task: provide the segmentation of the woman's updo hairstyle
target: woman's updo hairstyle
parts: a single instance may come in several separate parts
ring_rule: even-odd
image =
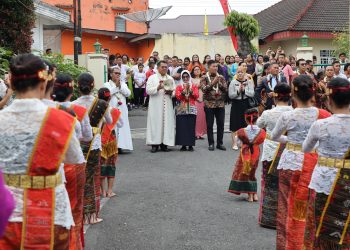
[[[340,108],[346,107],[350,105],[350,84],[348,80],[341,78],[338,77],[333,79],[328,83],[327,87],[330,99],[334,102],[337,107]]]
[[[60,102],[64,102],[73,92],[74,85],[73,84],[73,78],[68,74],[58,74],[56,78],[56,80],[54,84],[53,96],[54,100]]]
[[[306,75],[300,75],[293,79],[293,87],[294,95],[301,101],[306,103],[307,102],[312,99],[312,98],[314,95],[314,90],[312,78]]]
[[[83,73],[79,75],[78,79],[78,83],[79,89],[82,94],[87,95],[91,93],[94,87],[94,78],[91,74],[87,73]]]
[[[47,80],[48,71],[48,67],[41,58],[32,54],[22,54],[12,58],[10,63],[11,81],[11,85],[12,89],[18,92],[25,92],[38,86],[40,82]]]
[[[110,91],[108,88],[102,87],[104,88],[100,88],[98,91],[98,98],[103,100],[107,102],[109,101],[111,96]]]
[[[284,102],[289,102],[291,98],[291,86],[290,88],[289,84],[283,83],[279,84],[277,84],[274,89],[275,96],[274,96],[277,101]]]

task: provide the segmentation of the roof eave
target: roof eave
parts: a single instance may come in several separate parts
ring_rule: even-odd
[[[70,13],[59,8],[48,4],[38,0],[35,0],[34,2],[35,12],[37,15],[42,16],[49,19],[57,22],[61,24],[69,24],[70,22]]]

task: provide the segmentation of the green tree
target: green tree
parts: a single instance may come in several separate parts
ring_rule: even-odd
[[[73,95],[72,100],[74,100],[79,97],[79,93],[77,83],[78,76],[82,73],[88,72],[88,70],[84,67],[74,64],[74,61],[69,59],[65,59],[63,54],[52,54],[48,55],[44,54],[40,56],[46,60],[47,60],[57,66],[57,74],[63,73],[68,74],[72,77],[75,83],[74,87],[74,91]]]
[[[10,61],[13,55],[12,51],[9,50],[4,48],[0,47],[0,78],[3,79],[5,74],[5,72],[7,72],[9,71],[9,67]]]
[[[349,32],[348,29],[345,29],[341,32],[334,33],[334,35],[333,44],[335,48],[334,55],[332,56],[339,57],[337,56],[341,53],[345,53],[348,57],[349,56],[350,46]]]
[[[16,54],[30,52],[31,48],[32,40],[32,29],[34,28],[35,20],[34,5],[33,0],[0,0],[0,46],[3,47],[8,48]]]
[[[250,41],[259,35],[260,29],[258,22],[255,18],[250,15],[244,13],[240,13],[236,11],[233,11],[226,16],[224,24],[228,27],[234,27],[234,30],[237,37],[238,45],[238,54],[245,56],[250,53],[254,52],[254,48]]]

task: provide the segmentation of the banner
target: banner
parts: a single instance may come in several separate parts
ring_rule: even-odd
[[[227,29],[231,37],[232,42],[234,47],[236,51],[237,53],[238,51],[238,45],[237,38],[234,33],[235,29],[235,27],[227,27]],[[228,4],[228,0],[219,0],[223,9],[225,17],[230,13],[229,7]]]

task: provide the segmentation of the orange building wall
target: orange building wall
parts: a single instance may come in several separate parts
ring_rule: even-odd
[[[149,5],[148,0],[132,0],[131,4],[128,3],[128,0],[81,0],[82,27],[92,29],[112,31],[115,31],[115,17],[119,14],[133,13],[138,11],[147,10]],[[143,34],[147,32],[147,28],[145,24],[141,23],[132,22],[126,21],[126,32],[134,33],[139,34]],[[52,5],[70,6],[74,2],[71,0],[42,0]],[[130,11],[121,11],[113,10],[112,7],[130,8]],[[72,8],[68,8],[62,8],[72,13]]]
[[[147,40],[136,43],[129,43],[126,39],[122,38],[118,38],[114,40],[109,36],[100,35],[85,33],[83,33],[82,40],[82,53],[93,53],[95,50],[93,46],[97,38],[101,44],[103,48],[108,48],[111,54],[115,54],[118,53],[122,54],[126,54],[130,57],[138,57],[143,56],[146,60],[150,56],[154,48],[155,44],[154,39]],[[74,35],[72,31],[66,30],[62,32],[61,38],[61,42],[62,46],[61,53],[68,55],[73,55],[74,51],[73,35]]]

